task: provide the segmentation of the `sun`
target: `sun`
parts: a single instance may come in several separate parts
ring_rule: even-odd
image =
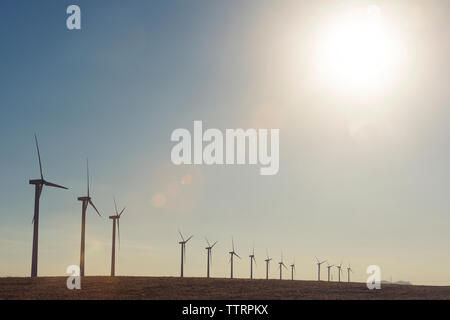
[[[396,39],[394,28],[387,22],[378,6],[370,6],[363,10],[355,11],[331,18],[326,24],[319,39],[317,51],[317,60],[321,76],[331,87],[347,90],[368,90],[378,88],[389,82],[395,75],[396,69],[400,62],[399,55],[398,39]]]

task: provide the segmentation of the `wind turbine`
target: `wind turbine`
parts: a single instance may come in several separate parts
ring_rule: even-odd
[[[207,278],[210,278],[210,265],[212,265],[212,253],[211,251],[213,247],[217,244],[217,240],[212,246],[206,237],[205,238],[208,246],[205,248],[207,251]]]
[[[280,276],[280,280],[282,280],[282,268],[284,267],[286,270],[287,268],[283,261],[283,255],[281,251],[281,261],[279,262]]]
[[[254,251],[254,245],[253,247],[252,254],[249,255],[250,259],[250,279],[253,279],[253,261],[255,264],[256,267],[256,261]]]
[[[338,282],[341,282],[342,264],[342,260],[339,266],[336,266],[336,267],[338,270]]]
[[[291,280],[294,280],[295,266],[295,258],[294,261],[290,266],[291,268]]]
[[[315,258],[317,262],[318,270],[318,281],[320,281],[320,270],[321,264],[326,263],[324,262],[328,262],[325,260],[321,262],[319,260],[316,256]]]
[[[111,270],[111,276],[115,276],[115,246],[116,240],[115,242],[116,236],[116,223],[117,225],[119,245],[120,248],[120,218],[123,213],[125,209],[125,207],[124,207],[119,214],[116,203],[115,199],[114,197],[114,202],[115,210],[116,214],[108,218],[113,220],[113,228],[112,245],[112,249]]]
[[[265,259],[266,265],[266,280],[269,279],[269,264],[272,259],[273,258],[269,258],[268,250],[266,248],[266,256],[267,258]]]
[[[348,278],[348,282],[350,282],[350,272],[354,273],[353,272],[352,268],[351,270],[350,262],[349,265],[347,268]]]
[[[87,196],[83,197],[78,197],[78,201],[82,201],[82,213],[81,236],[81,240],[80,263],[80,276],[84,276],[85,266],[85,229],[86,215],[86,211],[88,206],[91,205],[96,212],[101,217],[100,213],[99,212],[93,203],[90,196],[89,173],[89,168],[88,159],[86,163],[87,165]]]
[[[233,277],[233,257],[235,256],[239,258],[240,260],[241,258],[235,251],[234,245],[234,241],[232,237],[232,251],[229,252],[230,256],[231,272],[231,280]]]
[[[32,222],[33,224],[33,235],[32,254],[31,277],[37,277],[38,271],[38,242],[39,220],[39,202],[42,191],[44,186],[54,187],[64,189],[68,189],[68,188],[46,181],[43,176],[42,164],[41,161],[37,138],[36,134],[34,135],[35,139],[36,147],[38,156],[40,172],[40,179],[29,180],[29,184],[35,185],[35,197],[34,214]]]
[[[330,282],[330,272],[331,268],[335,265],[330,265],[327,261],[328,276],[328,282]]]
[[[184,275],[184,262],[186,259],[186,243],[194,236],[192,235],[185,240],[181,232],[181,231],[178,230],[179,233],[181,237],[182,241],[179,242],[179,243],[181,247],[181,270],[180,277],[183,277]]]

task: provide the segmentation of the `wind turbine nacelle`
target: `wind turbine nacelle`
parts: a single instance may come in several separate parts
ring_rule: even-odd
[[[77,199],[80,201],[89,201],[90,199],[90,197],[78,197]]]
[[[33,180],[29,180],[29,184],[35,185],[44,184],[44,181],[41,179],[35,179]]]
[[[117,219],[119,218],[116,216],[109,216],[109,219],[114,219],[112,220]]]

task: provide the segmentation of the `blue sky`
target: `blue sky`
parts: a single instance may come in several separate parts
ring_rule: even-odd
[[[258,262],[257,277],[264,277],[263,263],[266,247],[277,261],[282,250],[287,263],[296,258],[298,278],[315,279],[314,255],[335,263],[352,263],[357,281],[366,281],[365,268],[373,263],[381,266],[383,279],[405,280],[420,284],[450,284],[449,227],[450,219],[448,197],[449,181],[449,71],[448,2],[397,1],[394,5],[388,1],[191,1],[105,1],[2,1],[0,5],[0,80],[2,115],[0,119],[1,170],[0,199],[0,276],[28,276],[30,267],[34,189],[27,182],[40,174],[32,134],[38,134],[46,179],[70,187],[69,191],[45,188],[41,200],[39,271],[40,275],[63,275],[68,264],[78,264],[81,205],[75,198],[85,193],[85,158],[90,157],[93,199],[104,217],[113,213],[112,195],[116,196],[120,206],[128,206],[121,223],[122,242],[117,262],[117,275],[178,275],[179,253],[177,229],[196,236],[188,246],[187,276],[203,276],[206,259],[203,236],[220,241],[215,252],[213,275],[228,276],[228,253],[233,235],[240,255],[246,257],[255,243]],[[341,81],[327,82],[329,77],[320,78],[316,48],[335,13],[358,9],[377,4],[397,37],[403,54],[394,73],[388,74],[376,86],[356,91]],[[176,128],[193,129],[193,120],[202,120],[207,128],[280,128],[280,171],[275,177],[259,176],[259,166],[175,166],[170,163],[171,133]],[[109,274],[111,223],[90,212],[88,216],[86,275]],[[82,31],[67,31],[65,8],[70,4],[79,4],[82,14]],[[247,277],[249,261],[248,257],[236,264],[237,277]],[[152,200],[156,194],[164,194],[167,200],[161,208]]]

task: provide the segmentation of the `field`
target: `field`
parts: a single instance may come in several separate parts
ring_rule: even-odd
[[[367,290],[365,283],[345,283],[308,281],[225,279],[186,278],[182,279],[173,277],[83,277],[81,283],[82,290],[67,290],[65,277],[43,277],[34,279],[28,278],[0,278],[0,299],[184,299],[189,300],[234,299],[242,300],[269,299],[446,299],[450,299],[450,287],[423,286],[383,285],[381,290]]]

